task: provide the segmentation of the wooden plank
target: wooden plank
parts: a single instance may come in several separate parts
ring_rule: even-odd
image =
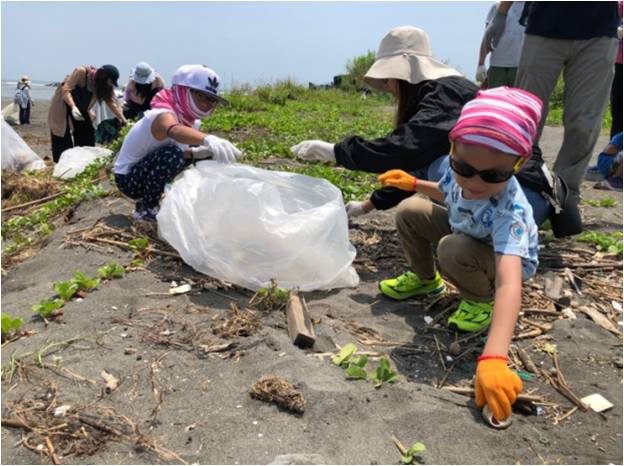
[[[304,298],[299,296],[299,293],[295,290],[291,290],[288,303],[286,309],[286,314],[288,326],[288,334],[293,344],[302,348],[312,347],[315,341],[315,336],[312,324]]]

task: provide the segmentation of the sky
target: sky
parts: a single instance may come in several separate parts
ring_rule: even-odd
[[[184,64],[198,63],[208,65],[220,75],[225,87],[246,83],[256,85],[291,78],[300,83],[329,84],[333,76],[344,72],[347,61],[370,50],[375,51],[384,35],[398,25],[412,25],[424,29],[429,35],[434,56],[449,63],[469,78],[474,79],[480,42],[487,13],[492,2],[138,2],[15,2],[1,1],[1,76],[3,80],[14,80],[27,73],[34,81],[59,81],[75,67],[84,64],[99,66],[110,63],[118,67],[121,74],[120,84],[126,81],[132,67],[139,61],[149,62],[168,82],[176,68]]]

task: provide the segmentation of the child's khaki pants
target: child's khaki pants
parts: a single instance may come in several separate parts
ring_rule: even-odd
[[[495,253],[490,245],[461,233],[452,233],[449,225],[447,209],[430,201],[413,195],[399,204],[396,216],[396,224],[403,247],[411,269],[422,279],[432,278],[436,272],[431,245],[437,245],[437,257],[441,269],[449,280],[460,292],[463,297],[474,301],[485,302],[493,300],[495,289]]]

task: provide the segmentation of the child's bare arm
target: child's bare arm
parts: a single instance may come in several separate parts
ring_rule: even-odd
[[[522,266],[520,257],[511,255],[496,255],[496,288],[493,317],[487,341],[483,353],[506,356],[513,336],[515,326],[521,305],[522,279]]]

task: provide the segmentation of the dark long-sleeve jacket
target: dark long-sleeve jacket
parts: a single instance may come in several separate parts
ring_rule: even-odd
[[[391,169],[400,169],[410,172],[426,167],[439,157],[447,155],[450,149],[448,134],[455,124],[465,103],[474,98],[479,88],[464,77],[454,76],[421,82],[413,105],[413,116],[405,123],[400,125],[385,137],[369,140],[356,136],[350,137],[335,145],[334,150],[337,163],[347,168],[375,173],[382,173]],[[384,188],[374,192],[370,200],[377,209],[390,209],[412,194],[393,188]]]

